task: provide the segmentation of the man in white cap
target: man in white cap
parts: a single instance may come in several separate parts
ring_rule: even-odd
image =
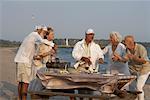
[[[85,33],[85,39],[83,39],[83,40],[76,43],[72,53],[73,58],[77,61],[79,61],[75,64],[74,68],[75,66],[76,69],[80,67],[80,65],[84,65],[82,64],[86,65],[81,67],[87,67],[89,68],[85,68],[92,73],[94,72],[98,72],[97,62],[102,63],[104,58],[102,51],[99,45],[97,44],[93,41],[94,37],[94,33],[93,29],[88,29]]]
[[[94,37],[94,33],[93,29],[88,29],[85,33],[85,39],[82,40],[76,43],[72,52],[72,54],[73,58],[78,62],[74,65],[75,69],[80,70],[81,68],[81,71],[87,72],[89,73],[98,72],[98,67],[97,63],[103,63],[104,56],[102,51],[99,45],[97,44],[93,41]],[[81,91],[83,90],[79,90],[79,93],[87,93],[87,91],[85,90]],[[91,95],[91,92],[88,92],[88,94],[90,93]],[[80,99],[82,99],[81,97]]]
[[[36,44],[44,43],[48,45],[54,46],[54,43],[51,41],[49,41],[45,39],[43,39],[44,35],[47,33],[47,29],[46,27],[40,28],[38,27],[37,31],[35,31],[29,34],[23,41],[20,47],[19,48],[19,49],[14,60],[17,64],[17,81],[19,82],[18,87],[18,94],[19,100],[26,100],[27,94],[28,85],[32,78],[31,75],[31,66],[33,58],[33,57],[35,53]],[[38,31],[39,30],[41,31]]]
[[[42,29],[42,26],[40,25],[36,26],[35,27],[35,32],[41,33]]]

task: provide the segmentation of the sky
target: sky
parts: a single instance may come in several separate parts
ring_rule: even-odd
[[[94,29],[95,33],[95,39],[109,39],[109,32],[114,31],[120,32],[123,37],[131,34],[134,36],[136,41],[145,42],[150,42],[150,0],[69,0],[14,0],[1,0],[0,3],[0,39],[4,39],[14,41],[22,41],[27,35],[33,31],[36,25],[41,25],[52,26],[55,31],[55,38],[74,38],[79,39],[84,38],[86,29],[90,28]]]

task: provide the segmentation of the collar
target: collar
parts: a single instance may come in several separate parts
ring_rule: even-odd
[[[83,44],[86,44],[86,42],[84,38],[82,41]],[[94,43],[94,42],[93,40],[90,44],[89,42],[90,45]]]
[[[132,54],[136,54],[135,53],[137,50],[137,43],[135,43],[135,48],[134,46],[133,53],[130,49],[126,49]]]

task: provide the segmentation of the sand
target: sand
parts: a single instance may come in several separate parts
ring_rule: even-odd
[[[0,100],[2,99],[3,100],[12,98],[16,96],[17,96],[17,87],[16,78],[15,80],[16,76],[16,68],[15,64],[13,60],[15,55],[15,52],[16,48],[0,48]]]
[[[14,58],[16,53],[16,48],[0,48],[0,100],[16,100],[17,96],[17,89],[16,74],[16,66],[14,62]],[[144,85],[145,97],[146,99],[144,100],[149,100],[150,96],[150,77],[148,82],[147,80],[147,82],[145,86]],[[62,97],[59,96],[54,99],[51,98],[50,100],[62,100]],[[117,98],[113,99],[110,100],[117,100]],[[65,100],[69,98],[64,98],[64,100]]]

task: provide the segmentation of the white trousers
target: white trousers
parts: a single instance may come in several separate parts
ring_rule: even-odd
[[[137,85],[136,83],[137,90],[142,92],[143,93],[137,95],[139,96],[135,99],[137,100],[144,100],[144,92],[143,88],[145,84],[145,83],[148,78],[150,74],[150,72],[147,73],[142,75],[139,75],[139,77],[137,77]]]

